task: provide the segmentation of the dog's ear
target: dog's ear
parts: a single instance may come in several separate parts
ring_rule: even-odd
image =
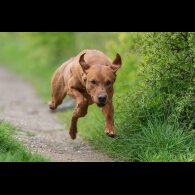
[[[84,72],[86,73],[86,71],[89,67],[89,65],[85,62],[84,57],[84,55],[87,53],[85,53],[81,55],[79,61],[80,64]]]
[[[122,64],[122,60],[120,55],[117,53],[115,58],[113,62],[112,61],[112,66],[111,67],[115,73],[119,68],[120,68]]]

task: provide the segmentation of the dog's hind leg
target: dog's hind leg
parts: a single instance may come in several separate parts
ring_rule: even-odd
[[[57,108],[57,106],[61,104],[66,95],[67,91],[66,93],[66,87],[64,83],[63,77],[61,72],[59,68],[55,73],[53,77],[52,76],[51,87],[51,93],[52,99],[48,104],[49,108],[53,110]]]

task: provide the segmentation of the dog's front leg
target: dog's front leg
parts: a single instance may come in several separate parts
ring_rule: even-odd
[[[71,96],[75,99],[76,103],[76,107],[75,107],[71,121],[71,125],[70,128],[69,133],[72,139],[75,139],[76,138],[77,128],[77,124],[78,118],[83,117],[87,114],[88,104],[87,100],[80,92],[75,89],[72,89],[71,92]]]
[[[113,120],[114,114],[114,108],[111,100],[110,102],[109,102],[104,106],[102,110],[105,116],[106,120],[105,128],[105,132],[108,136],[113,137],[116,135],[114,124],[114,118]]]

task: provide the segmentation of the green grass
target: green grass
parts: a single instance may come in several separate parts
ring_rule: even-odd
[[[49,160],[45,158],[38,154],[33,154],[26,149],[20,142],[16,140],[13,136],[16,130],[9,124],[4,122],[0,122],[0,162],[45,162]]]
[[[78,122],[78,133],[83,137],[89,141],[94,147],[100,150],[104,153],[112,157],[121,161],[129,161],[152,162],[195,162],[195,146],[194,131],[186,131],[180,128],[175,125],[171,125],[166,122],[157,119],[152,121],[149,120],[146,125],[141,125],[136,129],[127,130],[123,130],[119,129],[120,125],[116,123],[116,127],[117,135],[115,138],[111,138],[104,134],[104,117],[102,111],[97,106],[93,105],[89,107],[88,114],[84,118],[80,118]],[[58,113],[58,115],[62,121],[66,124],[67,129],[70,125],[72,110],[71,109],[63,113]],[[118,116],[115,116],[116,122]]]
[[[193,137],[193,132],[187,132],[177,126],[171,125],[166,122],[162,122],[159,120],[155,120],[153,121],[148,121],[148,125],[140,127],[140,131],[132,135],[132,140],[130,140],[132,150],[132,154],[137,161],[156,162],[154,161],[163,162],[180,162],[184,161],[186,162],[195,161],[195,141]]]
[[[84,118],[80,119],[79,126],[79,133],[85,137],[97,148],[101,150],[111,156],[119,160],[125,161],[158,162],[188,162],[195,161],[195,140],[193,136],[194,132],[193,131],[187,132],[182,129],[178,127],[159,120],[149,121],[147,125],[143,126],[142,124],[138,129],[126,130],[120,130],[116,124],[117,138],[113,138],[107,137],[104,133],[104,123],[103,114],[96,108],[91,108],[89,114]]]

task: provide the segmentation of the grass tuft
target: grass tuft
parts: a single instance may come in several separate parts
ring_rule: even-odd
[[[45,158],[38,154],[33,154],[26,149],[22,144],[13,137],[14,132],[15,134],[15,129],[9,124],[4,122],[0,122],[0,162],[45,162],[49,160]]]

